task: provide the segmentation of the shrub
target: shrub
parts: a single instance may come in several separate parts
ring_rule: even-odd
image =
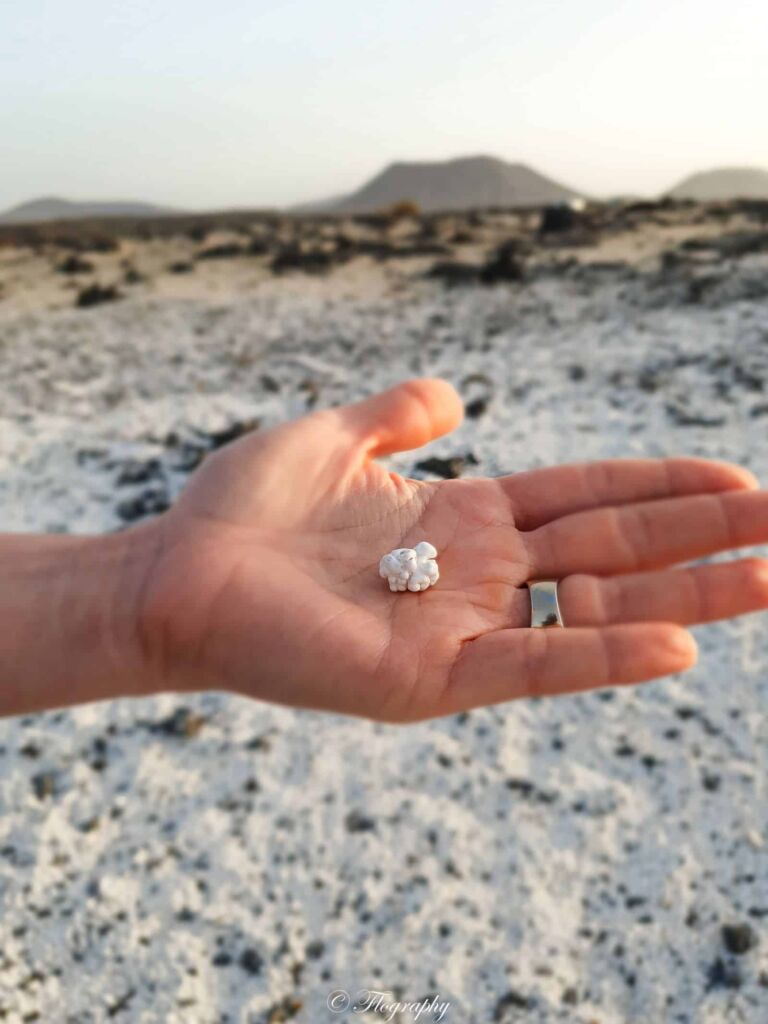
[[[402,219],[417,219],[421,217],[421,210],[419,206],[415,201],[404,199],[392,205],[387,212],[391,222],[395,222]]]

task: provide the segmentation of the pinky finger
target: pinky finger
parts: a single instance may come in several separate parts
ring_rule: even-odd
[[[646,622],[599,627],[531,628],[505,629],[485,634],[465,644],[454,664],[444,698],[447,707],[441,713],[448,714],[474,707],[525,697],[553,696],[615,685],[632,684],[683,671],[691,667],[697,659],[697,647],[691,634],[681,626],[666,622]]]

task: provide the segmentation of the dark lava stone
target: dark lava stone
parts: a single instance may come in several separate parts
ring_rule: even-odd
[[[375,820],[358,810],[352,810],[346,815],[345,823],[347,830],[351,833],[375,830],[376,826]]]
[[[101,304],[114,301],[122,297],[116,286],[103,286],[94,284],[87,287],[79,292],[75,303],[78,308],[89,308]]]
[[[249,973],[254,975],[260,973],[263,963],[263,959],[254,948],[246,948],[241,954],[239,961],[240,966]]]
[[[511,791],[517,794],[522,799],[541,804],[549,804],[554,803],[557,799],[557,794],[552,792],[542,790],[529,780],[524,778],[508,778],[505,782],[506,787]]]
[[[498,1000],[494,1010],[493,1019],[498,1024],[502,1021],[513,1018],[506,1012],[509,1010],[531,1010],[532,1002],[529,998],[514,990],[510,990],[503,995]]]
[[[123,465],[116,482],[118,486],[133,485],[147,482],[152,479],[162,475],[162,468],[159,460],[154,458],[147,460],[128,459]]]
[[[205,723],[205,718],[186,707],[178,707],[168,716],[153,724],[152,730],[183,738],[191,738],[197,735]]]
[[[161,513],[167,510],[170,506],[169,496],[164,488],[153,488],[145,491],[139,495],[119,503],[116,510],[119,517],[125,521],[133,521],[144,517]]]
[[[459,261],[446,260],[436,262],[425,275],[429,278],[440,280],[445,284],[451,286],[476,284],[479,279],[481,268],[477,265]]]
[[[60,264],[56,268],[59,273],[70,275],[84,273],[89,273],[93,271],[94,267],[92,263],[74,254],[70,255]]]
[[[279,251],[272,260],[271,269],[274,274],[279,274],[290,271],[300,271],[305,273],[318,274],[324,273],[331,269],[339,256],[323,250],[304,250],[296,245],[288,245]]]
[[[735,989],[740,987],[742,983],[742,976],[736,965],[727,963],[719,956],[709,967],[707,973],[707,990],[722,988],[731,989]]]
[[[572,230],[576,225],[578,218],[577,214],[568,204],[558,204],[545,207],[542,212],[539,228],[540,234],[545,234]]]
[[[173,465],[174,470],[188,473],[195,469],[201,463],[207,452],[207,449],[198,445],[187,442],[182,442],[178,447],[177,454],[177,458]]]
[[[420,461],[415,464],[415,469],[433,474],[446,479],[455,479],[461,476],[466,465],[478,465],[478,459],[469,451],[464,455],[459,455],[446,458],[432,457]]]
[[[258,428],[260,421],[256,418],[243,421],[237,421],[224,428],[221,430],[212,432],[207,435],[212,448],[218,448]]]
[[[721,782],[721,778],[719,775],[710,773],[705,771],[702,777],[702,787],[708,791],[715,792],[720,788]]]
[[[740,924],[724,924],[721,929],[721,935],[723,943],[728,952],[737,955],[742,955],[757,946],[759,942],[759,937],[756,931],[747,923]]]
[[[465,412],[468,417],[473,419],[478,418],[485,413],[490,400],[486,397],[480,397],[467,403],[465,407]]]
[[[725,416],[706,416],[701,414],[691,413],[678,405],[670,402],[665,405],[666,411],[676,424],[680,426],[689,426],[718,427],[724,425],[726,421]]]
[[[141,283],[145,281],[145,276],[140,273],[134,266],[129,266],[125,268],[124,277],[124,282],[129,285]]]
[[[31,780],[33,789],[38,799],[42,800],[55,794],[57,788],[56,783],[57,782],[55,773],[48,771],[35,774]]]
[[[510,240],[499,247],[488,261],[481,267],[480,278],[481,283],[489,285],[504,282],[517,282],[522,280],[524,276],[524,269],[519,254],[518,243],[514,240]]]

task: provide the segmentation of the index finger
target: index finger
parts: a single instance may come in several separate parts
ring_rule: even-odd
[[[531,530],[571,513],[607,506],[659,499],[732,490],[756,489],[760,486],[754,475],[745,468],[729,462],[693,457],[625,458],[567,464],[503,476],[498,479],[509,499],[517,529]]]

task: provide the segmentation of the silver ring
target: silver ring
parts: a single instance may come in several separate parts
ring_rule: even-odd
[[[565,625],[563,621],[558,602],[557,589],[558,580],[527,580],[531,602],[531,628],[561,627]]]

